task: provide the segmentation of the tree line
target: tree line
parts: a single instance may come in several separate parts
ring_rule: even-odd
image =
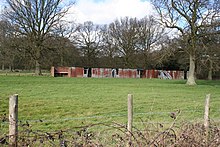
[[[219,11],[220,5],[217,1],[197,0],[153,0],[151,1],[157,12],[154,16],[147,16],[141,19],[126,17],[114,20],[112,23],[103,25],[98,24],[88,21],[81,24],[66,21],[65,17],[69,9],[73,3],[64,5],[61,0],[7,0],[7,5],[1,14],[0,27],[0,64],[2,70],[9,68],[10,70],[17,69],[35,69],[35,75],[41,75],[41,69],[50,69],[51,66],[69,66],[92,67],[127,68],[157,69],[178,70],[189,71],[188,85],[195,85],[195,78],[206,78],[211,79],[215,76],[219,76],[220,58],[220,22]]]

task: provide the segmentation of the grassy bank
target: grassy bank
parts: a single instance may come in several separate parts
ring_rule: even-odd
[[[91,78],[57,78],[47,77],[25,76],[0,76],[0,117],[4,114],[8,114],[8,97],[13,94],[19,94],[19,120],[23,121],[27,121],[32,124],[35,129],[56,130],[69,128],[77,126],[100,122],[113,122],[126,123],[127,103],[127,94],[132,93],[134,96],[134,125],[138,126],[141,121],[148,121],[165,123],[173,120],[169,117],[169,113],[179,109],[182,111],[177,121],[201,121],[203,118],[205,95],[209,93],[211,94],[211,107],[210,116],[214,121],[219,120],[220,107],[220,81],[197,81],[198,85],[196,86],[186,86],[184,80],[170,80],[148,79],[121,79],[105,78],[101,79]],[[4,124],[0,126],[3,128]]]

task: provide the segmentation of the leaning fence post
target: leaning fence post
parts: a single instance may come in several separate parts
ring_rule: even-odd
[[[209,132],[209,106],[210,98],[210,94],[208,94],[206,95],[205,106],[204,121],[204,125],[206,132],[206,140],[208,144]]]
[[[128,94],[128,122],[127,127],[128,133],[131,137],[132,129],[133,115],[133,95],[132,94]]]
[[[9,142],[10,146],[17,147],[17,142],[18,128],[18,124],[17,126],[18,120],[18,96],[19,95],[15,94],[11,96],[10,95],[9,102]]]

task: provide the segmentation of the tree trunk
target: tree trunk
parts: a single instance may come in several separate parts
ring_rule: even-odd
[[[2,69],[4,72],[5,68],[4,64],[2,64],[2,65]]]
[[[212,80],[212,74],[213,64],[212,60],[209,60],[209,67],[208,76],[208,80]]]
[[[36,52],[35,53],[35,59],[34,57],[35,61],[35,75],[39,76],[42,75],[41,70],[41,65],[40,61],[41,53],[41,48],[40,44],[42,44],[42,42],[35,43],[38,44],[36,46],[38,47],[35,48]]]
[[[35,75],[42,75],[41,68],[41,66],[39,60],[35,60]]]
[[[187,81],[187,83],[185,84],[190,85],[196,85],[195,78],[195,55],[190,54],[190,60],[189,75]]]
[[[12,67],[13,66],[9,65],[9,71],[12,71]]]

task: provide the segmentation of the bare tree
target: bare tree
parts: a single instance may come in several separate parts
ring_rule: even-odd
[[[7,67],[8,65],[9,70],[12,70],[14,61],[14,59],[16,52],[12,47],[11,44],[13,44],[15,40],[13,31],[14,33],[14,27],[11,23],[6,20],[1,20],[0,23],[0,56],[1,58],[0,63],[2,66],[2,70],[4,70],[6,65]]]
[[[9,8],[6,9],[5,15],[9,20],[10,18],[11,22],[17,26],[16,34],[23,38],[26,38],[27,44],[26,50],[31,56],[35,63],[35,74],[37,75],[41,75],[41,65],[42,57],[44,56],[42,52],[43,52],[44,49],[45,51],[44,44],[49,37],[53,30],[55,25],[64,17],[67,12],[69,7],[67,6],[63,6],[62,1],[63,0],[6,0],[8,4]]]
[[[164,38],[166,38],[165,27],[162,26],[151,16],[143,18],[139,22],[138,20],[138,25],[137,30],[138,28],[138,34],[139,38],[137,43],[136,46],[141,54],[143,55],[144,64],[144,68],[146,68],[150,63],[150,53],[161,44]]]
[[[101,52],[102,50],[102,57],[105,58],[106,62],[103,64],[107,64],[109,68],[110,67],[118,67],[118,65],[115,61],[115,57],[119,56],[118,55],[116,50],[117,50],[115,45],[114,44],[114,38],[112,38],[110,34],[111,30],[109,29],[109,25],[105,25],[101,27],[102,43],[101,48],[102,48]]]
[[[206,23],[204,26],[204,22],[206,22],[212,18],[215,18],[217,14],[216,10],[219,11],[218,7],[215,5],[219,5],[216,1],[208,0],[152,0],[152,2],[156,9],[160,17],[160,20],[162,24],[169,28],[177,29],[183,37],[187,46],[187,50],[186,51],[189,55],[190,64],[189,69],[189,74],[187,82],[188,85],[194,85],[196,84],[195,79],[195,74],[196,54],[198,50],[198,41],[201,34],[199,34],[199,30],[202,28],[212,25],[214,25],[211,20],[208,24]]]
[[[204,70],[200,70],[202,69],[206,69],[207,72],[208,70],[207,78],[208,76],[208,80],[212,80],[213,71],[214,72],[216,72],[220,70],[219,66],[220,66],[219,62],[220,60],[220,34],[215,34],[219,29],[219,27],[214,27],[210,26],[212,27],[208,27],[203,30],[202,29],[202,34],[211,34],[213,33],[215,35],[207,35],[200,38],[200,43],[199,45],[201,49],[199,55],[199,61],[200,67],[202,66],[206,68],[199,68],[200,72],[204,73]],[[220,27],[220,22],[219,20],[215,21],[218,22]]]
[[[62,66],[66,65],[66,63],[65,58],[67,61],[67,58],[66,58],[70,52],[74,47],[73,48],[73,43],[71,43],[70,39],[72,38],[74,33],[76,30],[76,24],[73,22],[67,22],[63,20],[62,20],[55,26],[54,39],[55,42],[51,42],[53,43],[50,45],[54,46],[55,50],[55,51],[58,55],[60,59],[60,64],[58,65]]]
[[[74,42],[79,49],[81,53],[85,60],[84,63],[85,65],[90,67],[95,65],[96,59],[98,56],[100,51],[101,37],[101,30],[99,25],[92,24],[94,23],[90,21],[86,22],[83,23],[85,24],[80,24],[77,28],[74,37]]]
[[[6,51],[5,46],[6,48],[5,43],[6,37],[6,33],[8,29],[8,25],[9,26],[7,22],[8,21],[5,21],[1,20],[0,23],[0,53],[1,61],[0,61],[2,68],[3,71],[5,67],[5,62],[7,61],[3,58],[5,58],[5,49]]]
[[[123,57],[124,61],[124,66],[127,67],[135,67],[134,61],[135,57],[134,55],[137,53],[137,49],[136,45],[139,38],[138,33],[138,20],[135,18],[130,18],[126,17],[124,18],[119,19],[121,20],[116,20],[112,23],[109,26],[109,33],[112,39],[113,39],[112,43],[113,43],[118,52],[118,55]]]

